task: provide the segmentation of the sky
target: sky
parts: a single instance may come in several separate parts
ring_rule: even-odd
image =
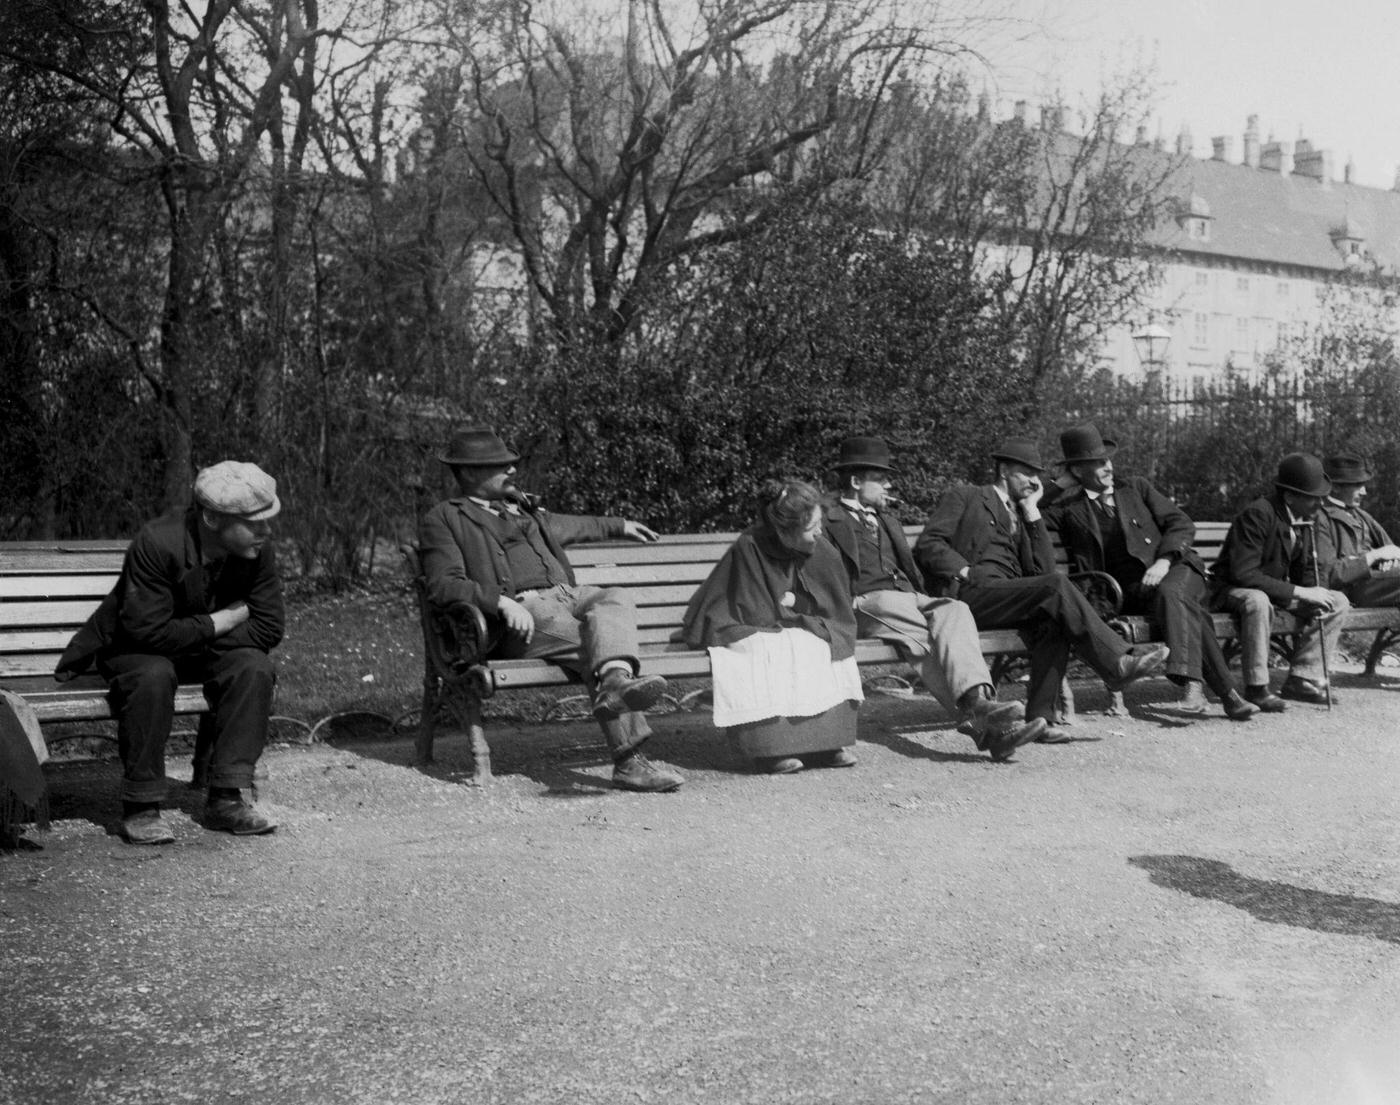
[[[1196,157],[1210,157],[1212,136],[1233,135],[1234,159],[1239,161],[1247,115],[1258,114],[1261,138],[1295,142],[1300,136],[1333,153],[1334,175],[1339,180],[1348,158],[1354,162],[1356,183],[1391,189],[1400,165],[1400,2],[1387,0],[1004,0],[1000,7],[1016,18],[1015,31],[1006,26],[986,49],[994,68],[988,84],[1001,116],[1009,114],[1017,98],[1037,105],[1058,87],[1072,105],[1094,94],[1106,78],[1141,60],[1155,67],[1158,94],[1149,136],[1163,135],[1170,148],[1183,125],[1190,127]]]

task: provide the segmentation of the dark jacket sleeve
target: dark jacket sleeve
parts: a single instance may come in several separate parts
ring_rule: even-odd
[[[222,636],[215,637],[210,646],[213,651],[225,651],[237,648],[250,647],[269,653],[282,641],[285,630],[285,608],[282,585],[271,544],[266,544],[253,565],[250,575],[241,588],[242,595],[227,596],[230,601],[241,597],[249,609],[249,619]],[[220,606],[225,596],[219,595]]]
[[[422,518],[419,531],[420,561],[429,600],[435,606],[448,606],[457,602],[465,602],[479,607],[488,613],[497,614],[501,591],[493,574],[480,572],[475,575],[468,572],[464,551],[454,531],[454,524],[463,525],[460,517],[450,503],[439,503]]]
[[[1050,528],[1044,515],[1033,522],[1029,521],[1025,523],[1028,535],[1032,562],[1025,566],[1028,574],[1052,574],[1055,569],[1055,557],[1053,543],[1050,533]]]
[[[625,520],[619,517],[605,516],[580,516],[541,511],[538,516],[541,522],[548,525],[550,533],[561,546],[590,542],[620,539],[624,537]]]
[[[1149,480],[1134,477],[1131,482],[1134,489],[1138,492],[1161,532],[1161,538],[1156,555],[1160,558],[1180,560],[1193,545],[1195,534],[1195,524],[1185,512],[1171,499],[1156,488]]]
[[[914,558],[924,577],[926,585],[934,587],[939,577],[955,577],[970,564],[953,543],[972,496],[978,488],[966,485],[948,489],[941,497],[930,514],[915,547]]]
[[[1233,586],[1260,590],[1267,594],[1275,605],[1286,606],[1294,597],[1297,587],[1286,579],[1267,573],[1263,567],[1264,550],[1276,525],[1276,515],[1267,500],[1259,500],[1248,506],[1235,517],[1227,541],[1227,580]]]
[[[128,550],[124,570],[124,587],[118,616],[119,632],[124,641],[151,653],[169,656],[198,652],[214,640],[214,624],[207,612],[177,616],[175,594],[183,572],[183,559],[153,536],[151,528],[140,531]]]

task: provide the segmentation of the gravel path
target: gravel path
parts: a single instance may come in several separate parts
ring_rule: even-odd
[[[283,820],[276,836],[247,840],[209,833],[190,820],[199,804],[182,792],[175,845],[140,851],[117,841],[114,764],[56,765],[49,776],[61,819],[41,850],[0,854],[0,1100],[9,1103],[332,1103],[913,1102],[1063,1105],[1106,1102],[1378,1105],[1400,1101],[1400,682],[1340,680],[1345,699],[1332,714],[1297,704],[1278,720],[1190,724],[1147,701],[1171,693],[1164,682],[1143,689],[1130,719],[1083,714],[1071,746],[1030,746],[1013,765],[994,766],[944,723],[929,700],[872,699],[862,710],[858,768],[769,779],[746,773],[701,715],[659,718],[653,751],[690,777],[675,796],[613,795],[587,724],[496,728],[499,778],[485,791],[462,783],[460,743],[446,739],[434,778],[408,769],[408,741],[276,750],[268,756],[268,803]]]

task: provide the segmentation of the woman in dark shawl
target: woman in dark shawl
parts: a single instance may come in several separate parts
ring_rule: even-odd
[[[810,766],[851,766],[856,758],[845,747],[853,743],[855,707],[863,697],[854,657],[856,626],[848,575],[834,546],[821,538],[820,494],[809,485],[798,481],[768,481],[759,491],[759,522],[742,533],[691,599],[679,634],[690,647],[710,649],[714,681],[715,725],[728,728],[742,750],[771,773],[788,773]]]

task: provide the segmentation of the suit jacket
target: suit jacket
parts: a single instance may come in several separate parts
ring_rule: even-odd
[[[1192,548],[1195,532],[1194,523],[1177,505],[1144,478],[1129,477],[1116,484],[1114,491],[1117,519],[1128,553],[1146,569],[1157,559],[1182,560],[1202,576],[1206,574],[1204,564]],[[1098,514],[1081,485],[1065,490],[1045,512],[1047,524],[1059,533],[1068,554],[1072,571],[1106,571],[1103,535]],[[1139,582],[1139,578],[1118,581],[1125,586]]]
[[[858,539],[857,522],[835,496],[827,498],[823,504],[823,533],[840,553],[844,566],[853,585],[859,576]],[[908,579],[915,591],[924,592],[923,577],[909,548],[902,524],[892,515],[880,509],[877,514],[879,524],[890,544],[896,564]]]
[[[1329,560],[1328,586],[1339,589],[1372,577],[1373,571],[1366,561],[1362,547],[1376,548],[1393,543],[1386,531],[1372,515],[1359,508],[1354,512],[1326,499],[1318,516],[1319,558]]]
[[[420,561],[430,602],[441,607],[463,600],[493,615],[498,614],[500,596],[515,597],[516,591],[505,549],[497,534],[497,516],[465,496],[438,503],[423,518],[420,525]],[[620,518],[564,515],[537,511],[534,515],[547,548],[564,570],[571,584],[576,581],[563,549],[567,544],[624,537],[624,521]]]
[[[958,576],[964,567],[970,568],[969,581],[976,582],[980,576],[979,567],[994,536],[998,533],[1010,534],[1008,516],[993,486],[958,485],[947,490],[936,504],[915,547],[914,557],[930,590],[940,592],[947,589],[947,581]],[[1054,551],[1043,516],[1025,527],[1025,537],[1018,545],[1023,576],[1045,574],[1054,570]]]
[[[207,650],[222,651],[248,646],[268,653],[281,641],[285,626],[285,608],[272,543],[265,543],[256,559],[226,556],[211,573],[213,591],[207,594],[198,511],[193,509],[163,515],[143,527],[127,550],[117,584],[67,646],[54,674],[62,680],[87,670],[100,656],[140,652],[177,658],[193,656]],[[248,604],[249,620],[217,638],[210,612],[238,601]]]
[[[1233,520],[1211,574],[1214,580],[1223,585],[1257,589],[1266,593],[1275,605],[1286,606],[1293,600],[1297,586],[1311,584],[1310,569],[1299,559],[1295,565],[1292,529],[1287,508],[1279,491],[1249,503]],[[1320,545],[1319,560],[1324,553]]]

